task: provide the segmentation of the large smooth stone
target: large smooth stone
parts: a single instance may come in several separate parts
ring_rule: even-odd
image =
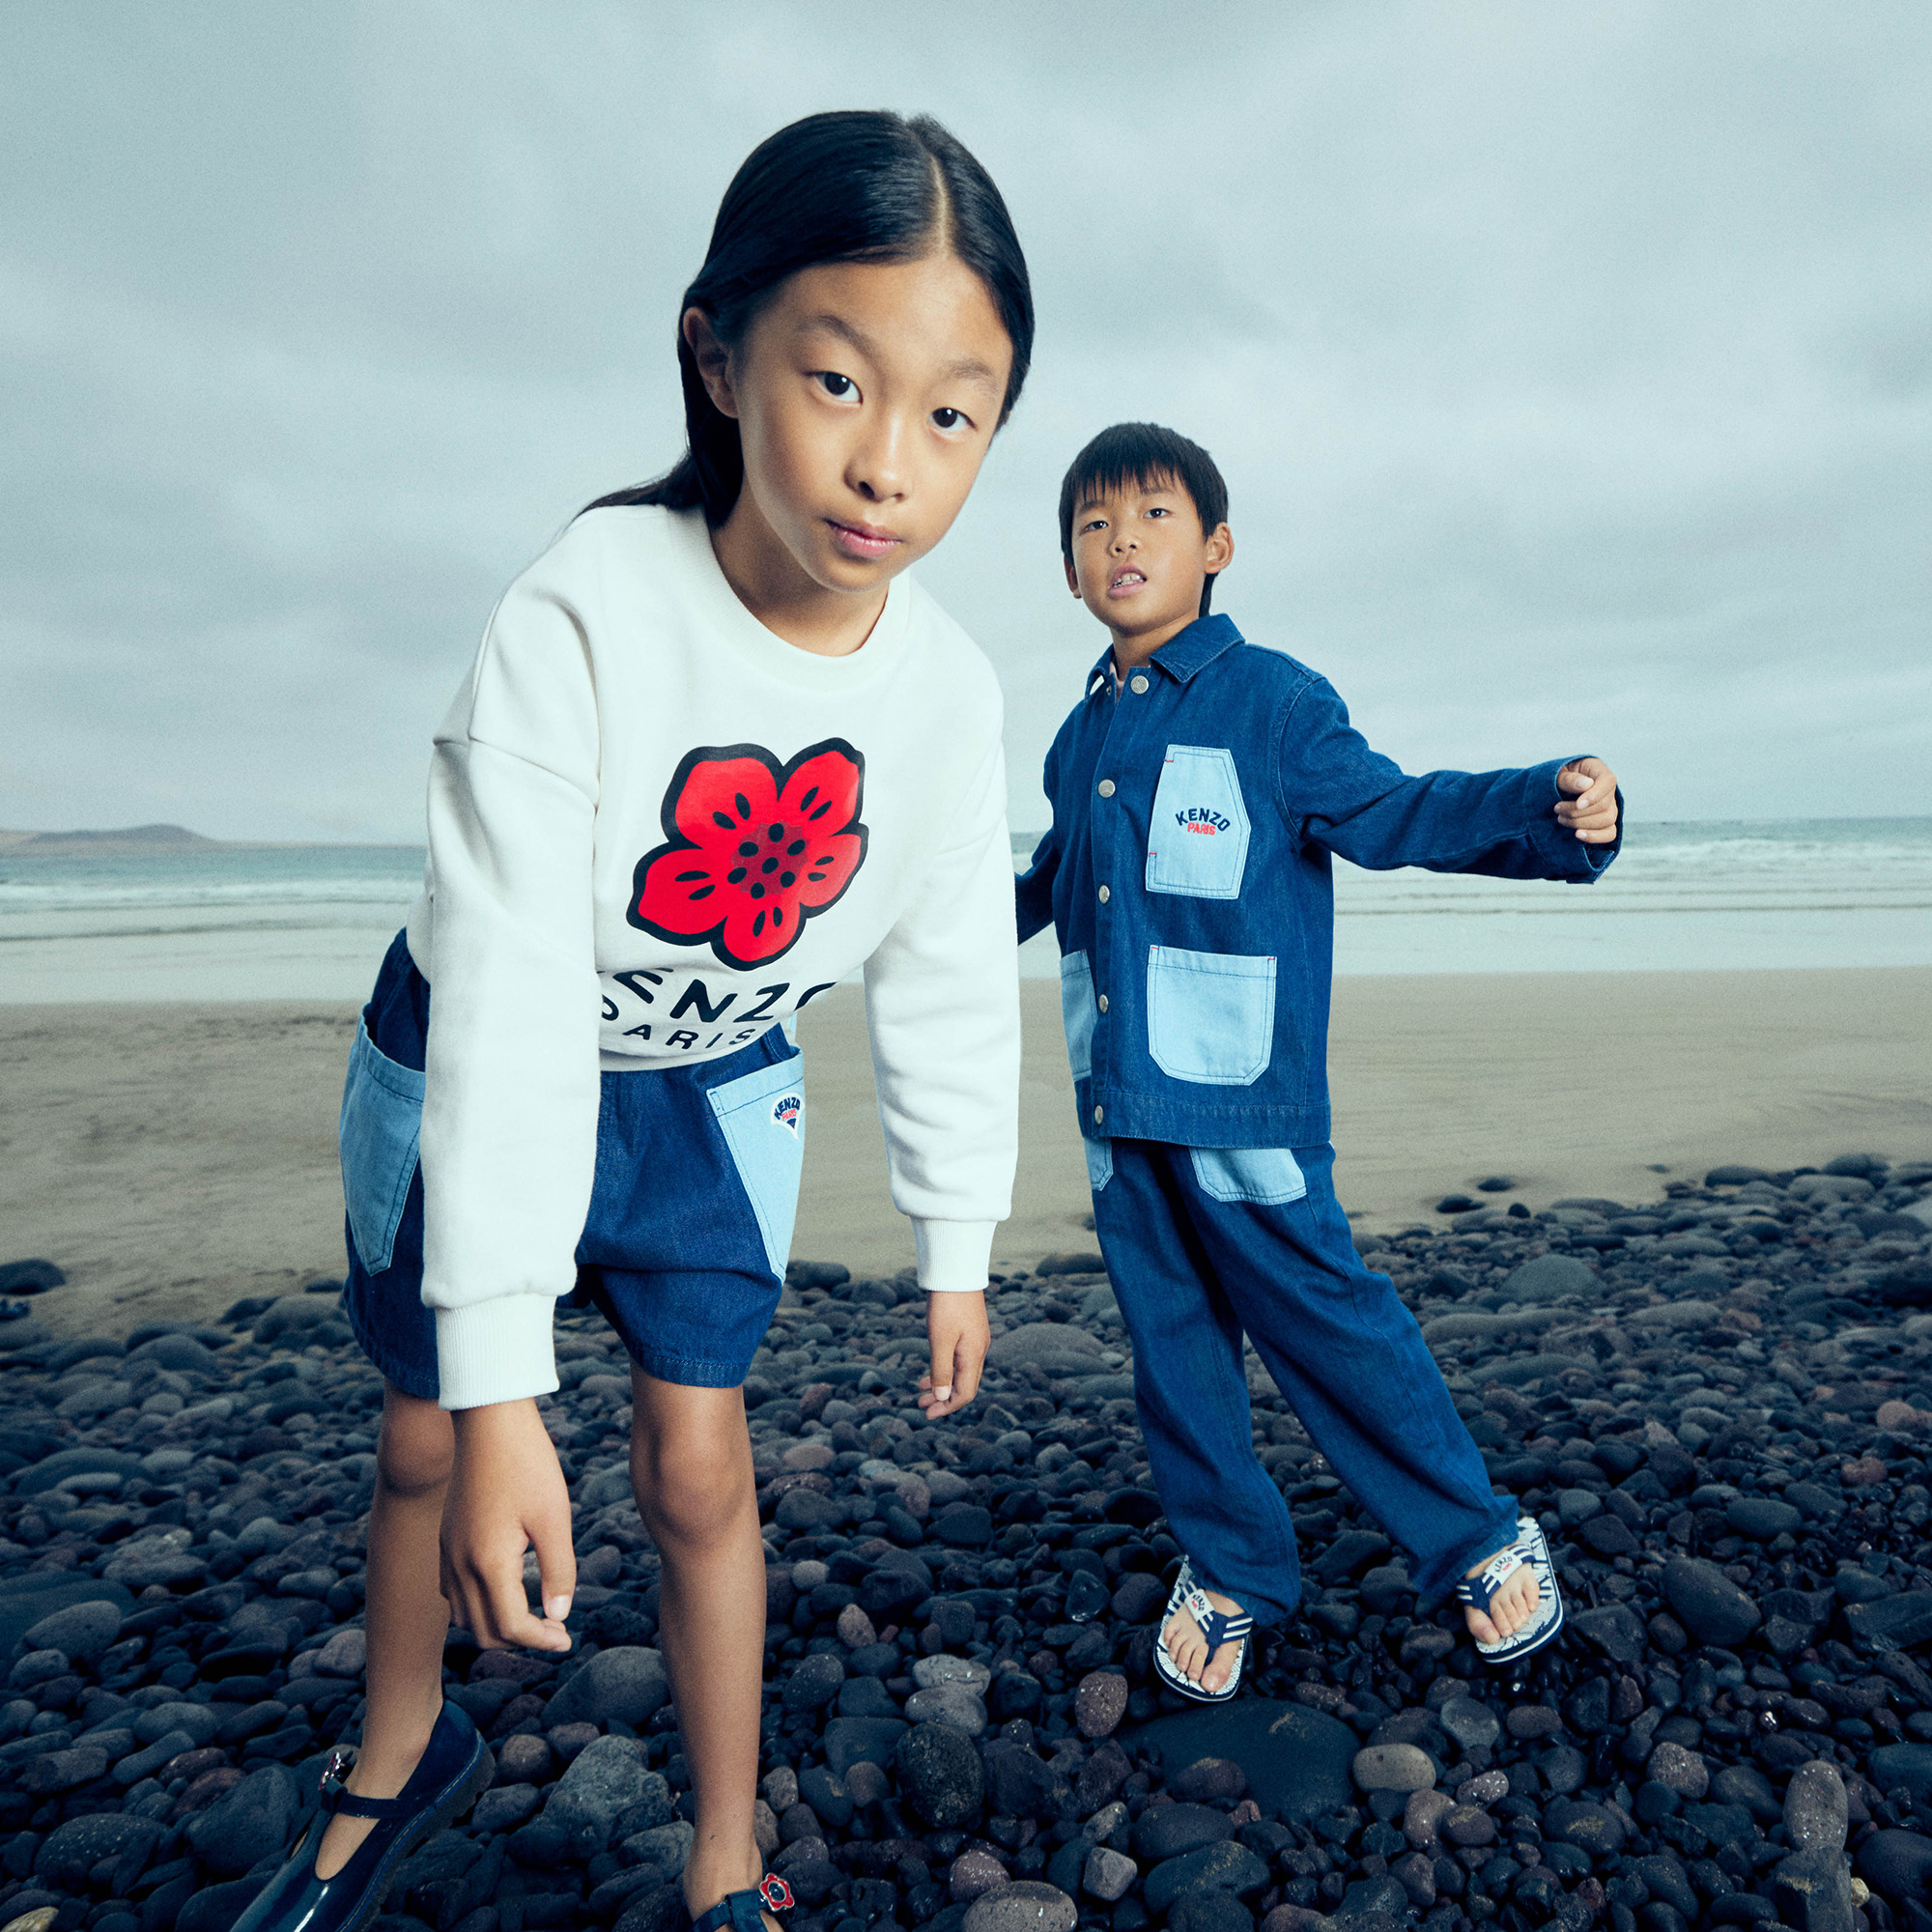
[[[1351,1765],[1361,1744],[1352,1730],[1339,1719],[1286,1700],[1241,1697],[1227,1705],[1203,1708],[1155,1719],[1140,1732],[1141,1740],[1160,1753],[1163,1765],[1178,1771],[1204,1757],[1229,1758],[1241,1766],[1252,1796],[1264,1814],[1301,1822],[1352,1803]]]
[[[1550,1252],[1522,1264],[1506,1277],[1497,1291],[1506,1301],[1551,1301],[1573,1295],[1592,1299],[1599,1297],[1603,1288],[1598,1272],[1574,1257]]]
[[[1735,1645],[1756,1629],[1761,1619],[1757,1604],[1713,1562],[1675,1555],[1665,1563],[1662,1579],[1663,1594],[1673,1613],[1690,1634],[1701,1643],[1726,1646]]]
[[[636,1728],[669,1700],[669,1688],[661,1654],[655,1649],[634,1646],[616,1646],[602,1652],[579,1669],[546,1704],[541,1720],[546,1731],[564,1723],[583,1721],[598,1722],[615,1719]]]

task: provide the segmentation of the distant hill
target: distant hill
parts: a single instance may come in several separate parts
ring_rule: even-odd
[[[57,857],[81,856],[120,857],[184,851],[218,849],[224,843],[174,824],[153,824],[119,829],[25,832],[0,830],[0,851],[14,855]]]

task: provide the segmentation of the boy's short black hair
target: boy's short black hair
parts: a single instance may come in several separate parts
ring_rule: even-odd
[[[1188,494],[1197,511],[1205,534],[1210,534],[1227,520],[1228,497],[1226,482],[1210,455],[1194,441],[1161,425],[1144,422],[1123,422],[1102,431],[1081,450],[1065,475],[1058,511],[1064,558],[1072,563],[1072,522],[1076,504],[1085,493],[1114,490],[1129,484],[1145,485],[1158,478],[1171,478]],[[1208,614],[1215,579],[1211,573],[1204,582],[1199,614]]]

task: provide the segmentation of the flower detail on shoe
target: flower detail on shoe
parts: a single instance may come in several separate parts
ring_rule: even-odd
[[[634,898],[627,914],[630,923],[674,944],[709,944],[722,963],[742,970],[769,964],[796,944],[808,920],[838,902],[864,863],[869,834],[862,820],[865,757],[847,742],[836,737],[809,747],[783,765],[765,748],[753,745],[696,748],[682,758],[663,800],[661,819],[668,841],[640,858],[634,872]]]

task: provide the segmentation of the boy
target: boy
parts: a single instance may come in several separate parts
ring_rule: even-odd
[[[1332,1188],[1324,1050],[1332,949],[1331,852],[1361,865],[1593,881],[1618,850],[1621,801],[1612,773],[1594,757],[1519,771],[1407,777],[1360,739],[1327,681],[1283,653],[1248,644],[1228,617],[1208,614],[1215,579],[1234,557],[1225,484],[1206,450],[1154,424],[1122,424],[1102,433],[1075,459],[1061,491],[1060,525],[1067,583],[1112,637],[1045,759],[1053,824],[1016,886],[1021,939],[1053,923],[1061,946],[1064,1015],[1101,1246],[1134,1348],[1137,1404],[1163,1509],[1186,1555],[1163,1622],[1154,1664],[1170,1688],[1209,1702],[1234,1695],[1250,1628],[1285,1619],[1300,1596],[1289,1510],[1253,1454],[1242,1353],[1244,1330],[1321,1451],[1358,1498],[1416,1558],[1415,1586],[1426,1596],[1456,1590],[1481,1654],[1509,1663],[1554,1636],[1563,1614],[1542,1532],[1492,1486],[1416,1326],[1386,1278],[1362,1267]]]

